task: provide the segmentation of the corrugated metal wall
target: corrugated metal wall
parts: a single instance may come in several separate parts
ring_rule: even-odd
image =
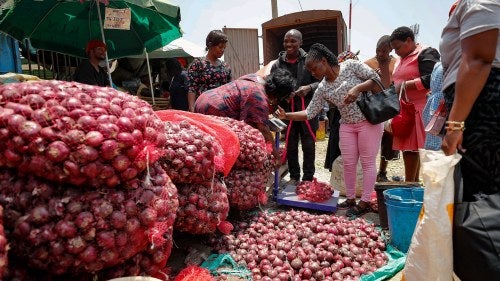
[[[227,35],[229,40],[224,53],[224,60],[231,66],[233,79],[243,76],[243,75],[256,72],[259,68],[259,57],[258,34],[258,29],[244,28],[223,28],[223,32]]]

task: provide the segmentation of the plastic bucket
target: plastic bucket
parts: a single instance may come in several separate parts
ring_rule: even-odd
[[[383,193],[387,209],[389,229],[391,236],[391,244],[402,252],[407,253],[411,240],[423,202],[424,188],[395,188],[384,191]]]
[[[417,187],[421,185],[417,182],[377,182],[375,185],[375,189],[377,197],[378,212],[379,216],[380,225],[383,229],[387,229],[388,227],[387,209],[386,208],[385,201],[383,193],[385,190],[397,188],[406,188]]]

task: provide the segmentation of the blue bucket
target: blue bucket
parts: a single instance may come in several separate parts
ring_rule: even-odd
[[[391,244],[402,252],[406,253],[408,250],[423,202],[424,190],[423,188],[395,188],[384,191],[383,193],[387,209],[389,229],[391,236]]]

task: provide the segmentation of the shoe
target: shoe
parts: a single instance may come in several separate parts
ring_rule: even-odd
[[[348,209],[354,206],[356,206],[356,202],[355,199],[346,199],[345,201],[337,205],[337,209],[344,210],[344,209]]]
[[[346,216],[351,218],[355,218],[367,213],[371,211],[371,208],[369,202],[368,204],[367,202],[365,207],[361,207],[359,203],[358,204],[348,209],[347,213],[346,211]]]
[[[290,186],[288,185],[295,186],[296,186],[299,181],[299,180],[294,179],[290,179],[285,185],[286,186]]]
[[[377,175],[377,182],[389,182],[389,179],[387,177],[387,172],[379,172]]]
[[[392,178],[392,182],[393,181],[399,182],[404,181],[404,177],[398,176],[393,176]]]

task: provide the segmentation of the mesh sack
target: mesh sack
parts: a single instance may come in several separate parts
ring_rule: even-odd
[[[25,174],[34,175],[59,183],[69,183],[77,186],[94,187],[113,187],[124,184],[133,179],[150,164],[156,161],[161,153],[159,149],[165,142],[164,128],[161,120],[157,118],[150,105],[136,97],[112,89],[64,81],[51,80],[0,85],[0,167],[17,169]]]
[[[230,207],[240,210],[248,210],[266,202],[261,201],[264,196],[265,198],[266,184],[270,175],[263,171],[253,171],[242,169],[233,169],[225,179],[224,181],[226,184],[228,191],[228,198]]]
[[[225,221],[228,215],[229,209],[229,205],[227,195],[227,189],[224,183],[216,177],[213,181],[200,184],[178,184],[179,200],[179,208],[177,212],[177,217],[174,226],[176,230],[193,234],[203,234],[214,233],[221,222]]]
[[[66,185],[57,185],[32,176],[23,178],[11,171],[1,171],[0,176],[0,203],[5,206],[5,226],[9,233],[11,251],[31,267],[55,274],[86,272],[95,272],[124,262],[145,249],[149,244],[159,248],[171,240],[171,232],[178,204],[176,189],[160,166],[155,164],[142,174],[140,186],[135,189],[115,189],[87,190]]]
[[[174,280],[175,281],[208,281],[215,280],[208,270],[204,268],[196,266],[192,265],[194,266],[189,266],[180,271],[179,273]]]
[[[192,113],[184,111],[174,110],[164,110],[156,112],[160,119],[164,121],[180,122],[184,120],[197,127],[202,131],[210,135],[218,141],[213,143],[216,151],[214,159],[217,172],[222,172],[226,176],[228,175],[236,160],[240,152],[240,148],[238,138],[232,130],[227,127],[224,123],[220,122],[213,117],[196,113]]]
[[[333,192],[333,188],[330,184],[318,181],[315,177],[312,181],[303,181],[299,182],[296,188],[296,193],[299,199],[306,200],[313,202],[322,202],[331,199]]]
[[[164,149],[164,153],[159,162],[174,183],[200,183],[208,181],[214,177],[215,169],[214,159],[215,153],[214,145],[215,140],[212,136],[201,131],[195,126],[184,120],[180,122],[176,123],[169,121],[164,121],[167,141]]]
[[[260,131],[242,121],[240,121],[227,117],[214,117],[223,122],[233,130],[238,137],[240,145],[240,152],[233,168],[239,169],[258,170],[262,169],[267,156],[267,148],[264,137]]]
[[[3,278],[6,274],[8,257],[7,256],[8,245],[4,230],[3,221],[3,209],[1,205],[0,207],[0,280],[3,280]]]

